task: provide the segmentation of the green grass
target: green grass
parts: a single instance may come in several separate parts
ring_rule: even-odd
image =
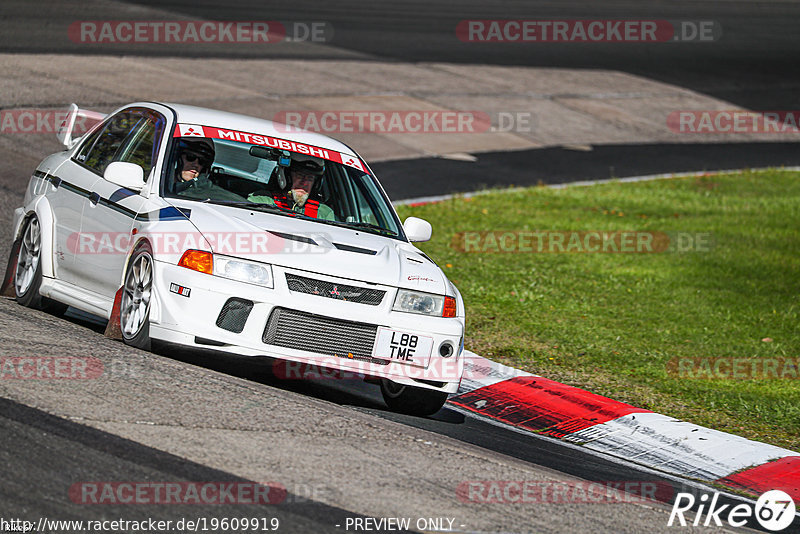
[[[438,262],[464,295],[467,311],[467,348],[497,361],[645,408],[746,437],[800,450],[800,379],[688,379],[667,371],[671,359],[689,357],[800,358],[800,173],[776,171],[553,189],[498,190],[470,198],[458,198],[440,203],[399,209],[402,218],[413,215],[429,220],[434,226],[434,238],[420,247]],[[710,233],[713,246],[703,251],[644,253],[541,253],[463,252],[453,245],[456,233],[484,231],[629,231]]]

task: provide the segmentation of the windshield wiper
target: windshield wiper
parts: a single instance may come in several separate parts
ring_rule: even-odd
[[[397,233],[388,229],[371,223],[363,222],[348,222],[343,224],[347,227],[352,227],[363,228],[373,230],[388,235],[395,236],[399,235]]]
[[[243,201],[235,201],[207,199],[201,202],[228,206],[232,206],[250,208],[268,211],[323,223],[331,224],[347,228],[361,228],[385,235],[397,237],[398,233],[375,224],[364,222],[348,222],[330,221],[307,216],[305,214],[297,212],[274,205],[255,202]]]
[[[220,205],[262,209],[275,212],[288,214],[292,212],[278,206],[269,204],[254,202],[242,201],[238,201],[216,200],[208,199],[202,202],[217,204]]]

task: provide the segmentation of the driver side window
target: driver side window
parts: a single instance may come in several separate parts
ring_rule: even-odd
[[[102,127],[84,142],[74,159],[79,163],[101,176],[110,162],[121,161],[135,163],[143,168],[145,177],[149,175],[159,150],[166,121],[162,115],[151,110],[132,108],[120,112],[108,119]]]
[[[132,129],[141,119],[140,115],[130,110],[125,110],[108,119],[104,126],[89,138],[74,157],[76,161],[101,176],[109,164],[115,160],[115,156]]]
[[[145,181],[149,175],[158,154],[166,120],[159,114],[151,112],[145,112],[137,127],[130,133],[128,141],[115,160],[133,163],[139,165],[144,171]]]

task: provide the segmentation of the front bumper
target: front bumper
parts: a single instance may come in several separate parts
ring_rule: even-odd
[[[463,369],[463,349],[464,317],[442,318],[391,311],[397,288],[374,285],[288,269],[273,265],[274,290],[205,274],[164,262],[155,261],[155,289],[150,316],[150,334],[152,338],[183,345],[202,347],[248,356],[264,356],[373,377],[384,378],[403,384],[452,393],[457,391]],[[285,273],[317,278],[321,281],[359,286],[387,291],[379,305],[370,305],[290,291],[286,282]],[[422,353],[407,357],[416,349],[417,341],[411,341],[415,348],[387,351],[387,340],[400,340],[402,332],[416,338],[424,348]],[[231,299],[237,300],[238,312],[246,316],[232,328],[229,321],[220,321],[220,313]],[[450,357],[441,357],[440,348],[449,344],[454,350]],[[291,332],[274,332],[288,326],[295,329]],[[271,335],[265,332],[272,317]],[[242,302],[249,311],[242,313]],[[281,313],[283,322],[276,321]]]

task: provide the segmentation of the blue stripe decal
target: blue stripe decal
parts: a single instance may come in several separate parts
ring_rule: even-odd
[[[135,216],[136,220],[153,221],[157,220],[161,221],[181,220],[190,218],[191,209],[171,207],[162,208],[156,212],[141,213]]]
[[[115,203],[123,199],[137,194],[135,192],[125,188],[121,188],[114,192],[109,198],[109,202]]]
[[[182,210],[178,208],[170,206],[165,208],[160,209],[158,215],[158,219],[163,221],[168,220],[184,219],[189,217],[191,211],[186,209]]]
[[[86,198],[93,196],[97,199],[96,203],[100,204],[120,213],[140,221],[153,221],[158,220],[165,221],[190,219],[191,209],[174,207],[172,206],[163,208],[156,212],[143,213],[137,214],[132,210],[122,205],[118,204],[119,200],[138,194],[125,188],[121,188],[115,191],[107,200],[101,197],[95,192],[90,192],[67,182],[62,181],[59,177],[37,170],[35,170],[33,175],[50,181],[56,187],[62,185],[65,189],[75,193]]]

